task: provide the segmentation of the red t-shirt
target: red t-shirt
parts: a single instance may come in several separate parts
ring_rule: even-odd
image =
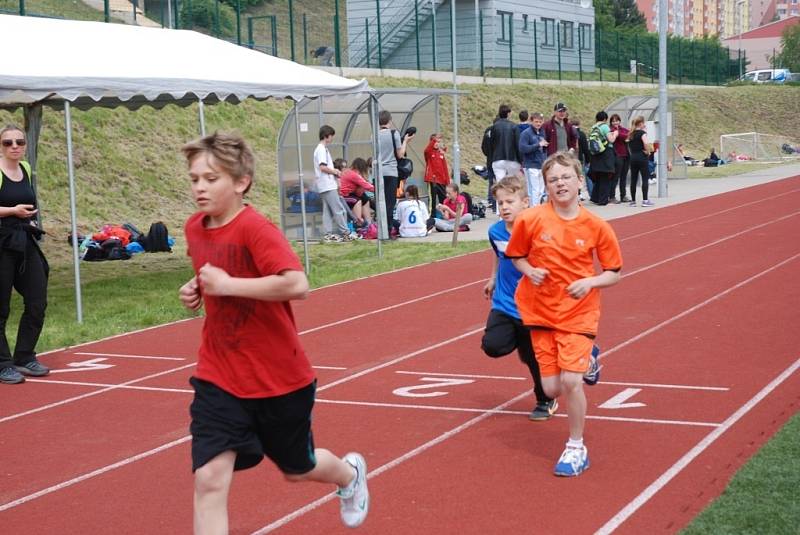
[[[300,342],[289,302],[266,301],[239,297],[203,295],[206,314],[195,377],[210,382],[239,398],[255,398],[279,396],[307,386],[314,380],[314,373]],[[185,226],[188,249],[195,273],[207,262],[224,270],[233,277],[255,278],[278,274],[287,270],[303,271],[301,263],[278,228],[248,205],[232,221],[221,227],[207,229],[203,223],[205,213],[196,213],[190,217]]]

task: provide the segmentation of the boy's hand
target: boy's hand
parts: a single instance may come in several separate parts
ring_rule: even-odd
[[[223,269],[213,266],[209,262],[201,267],[197,276],[200,287],[205,294],[215,296],[227,295],[227,284],[231,277]]]
[[[486,284],[483,289],[483,294],[485,299],[491,299],[495,285],[495,281],[494,279],[490,279]]]
[[[575,281],[569,285],[566,289],[567,293],[574,299],[580,299],[587,295],[591,291],[593,287],[592,282],[590,278],[584,278]]]
[[[179,289],[179,297],[183,305],[187,308],[194,311],[198,310],[202,305],[202,299],[196,277],[193,277]]]
[[[528,275],[527,273],[528,278],[532,281],[534,285],[538,286],[542,283],[549,273],[548,269],[542,268],[532,268],[532,270]]]

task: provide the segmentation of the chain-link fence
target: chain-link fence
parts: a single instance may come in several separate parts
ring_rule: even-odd
[[[452,71],[451,0],[273,0],[267,3],[259,0],[91,0],[97,9],[70,7],[58,0],[0,0],[0,11],[31,16],[54,16],[154,25],[198,31],[267,53],[302,63],[369,68]],[[640,32],[602,31],[596,27],[593,10],[580,8],[579,0],[547,2],[547,11],[534,4],[530,9],[540,14],[474,8],[473,2],[456,3],[456,59],[458,74],[507,78],[610,81],[655,83],[658,77],[658,35]],[[667,75],[670,83],[720,85],[736,79],[748,60],[740,51],[722,47],[716,38],[691,39],[669,36]]]

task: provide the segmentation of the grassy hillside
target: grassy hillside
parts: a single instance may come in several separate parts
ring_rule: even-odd
[[[170,228],[178,229],[192,209],[179,146],[198,135],[197,107],[181,108],[169,106],[159,111],[147,108],[137,111],[97,109],[73,112],[73,130],[80,224],[84,231],[95,229],[103,223],[129,221],[145,227],[154,220],[164,220]],[[678,139],[695,155],[706,155],[710,147],[718,145],[719,134],[754,130],[775,134],[800,132],[800,115],[785,112],[795,108],[800,97],[800,87],[764,87],[742,86],[738,87],[680,90],[688,99],[677,102],[674,121]],[[460,98],[459,132],[462,151],[462,168],[484,162],[479,146],[483,130],[491,121],[500,102],[508,102],[515,111],[523,107],[548,113],[555,101],[565,101],[571,108],[571,116],[590,121],[596,111],[623,95],[648,93],[631,89],[606,87],[587,89],[574,86],[542,86],[521,84],[512,86],[468,85],[460,87],[471,92]],[[275,179],[277,133],[291,104],[282,101],[248,102],[238,106],[223,104],[206,107],[207,129],[238,129],[254,146],[258,160],[257,185],[252,195],[253,203],[266,213],[276,215],[278,203]],[[55,260],[67,252],[63,245],[69,226],[68,196],[63,113],[47,109],[44,117],[40,148],[40,195],[45,227],[55,239],[48,240],[48,254]],[[373,87],[418,86],[416,79],[369,79]],[[451,132],[452,113],[449,99],[443,99],[442,127],[446,136]],[[0,111],[0,122],[22,122],[22,114]],[[483,183],[475,181],[471,187],[482,194]]]

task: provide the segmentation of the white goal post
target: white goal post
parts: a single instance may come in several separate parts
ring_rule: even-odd
[[[792,159],[800,157],[797,152],[787,153],[783,146],[798,147],[798,142],[786,136],[772,135],[753,132],[744,133],[724,134],[720,136],[720,151],[719,156],[727,160],[734,154],[749,159],[762,161],[767,160],[779,161],[785,159]]]

